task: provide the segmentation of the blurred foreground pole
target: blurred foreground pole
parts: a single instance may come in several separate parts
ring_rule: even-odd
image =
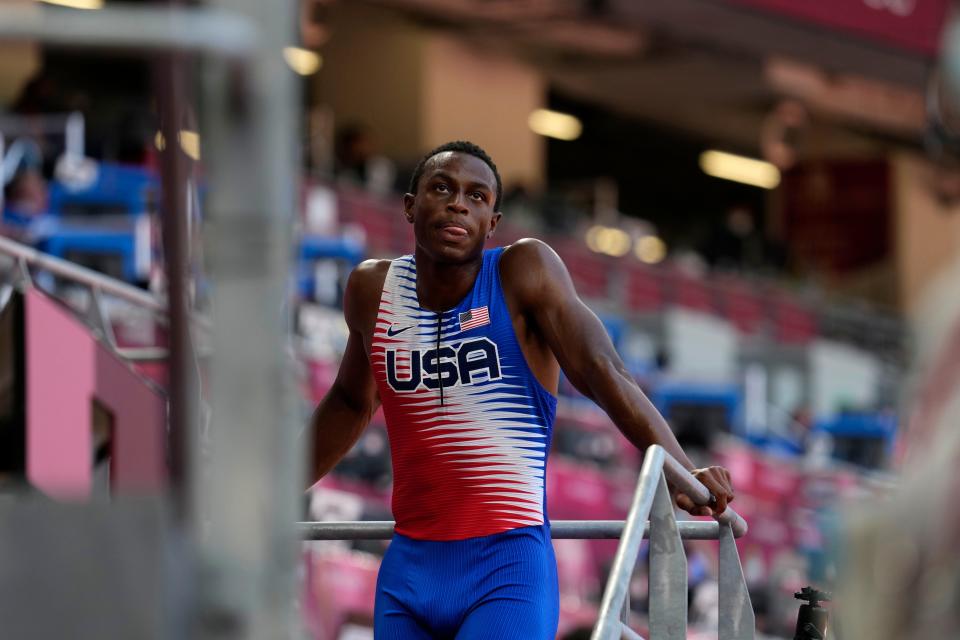
[[[210,186],[204,240],[212,286],[213,351],[210,373],[212,423],[206,441],[191,450],[194,518],[200,563],[198,638],[288,638],[298,636],[294,613],[298,507],[303,488],[302,457],[297,445],[298,428],[288,355],[289,307],[288,285],[296,187],[294,132],[297,121],[294,77],[283,61],[282,49],[293,41],[296,14],[293,0],[209,0],[209,5],[246,16],[261,30],[258,49],[246,68],[228,60],[207,58],[202,71],[203,155]]]
[[[183,69],[186,57],[178,51],[160,54],[154,62],[154,82],[163,139],[170,142],[163,145],[161,153],[162,205],[162,230],[164,261],[166,275],[169,325],[168,388],[169,410],[168,460],[172,500],[176,517],[181,522],[189,516],[187,488],[189,484],[187,453],[191,437],[197,428],[196,412],[198,408],[198,386],[190,330],[191,306],[188,291],[188,264],[186,194],[188,174],[184,153],[178,141],[186,106]]]
[[[956,507],[960,473],[960,360],[957,356],[960,339],[960,298],[957,294],[957,283],[960,279],[960,256],[954,255],[951,263],[943,266],[935,279],[922,290],[911,314],[911,370],[908,399],[905,460],[900,464],[898,485],[881,496],[845,510],[839,551],[837,606],[832,615],[845,640],[899,640],[903,638],[960,638],[960,520]],[[944,32],[939,78],[935,77],[928,98],[928,128],[935,132],[934,142],[946,150],[942,162],[954,172],[958,137],[957,115],[960,111],[960,17],[954,14]]]

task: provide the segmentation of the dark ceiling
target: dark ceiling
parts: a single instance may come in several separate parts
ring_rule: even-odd
[[[590,2],[567,0],[370,0],[371,4],[398,9],[438,27],[456,30],[482,47],[512,51],[540,69],[556,91],[656,125],[668,127],[735,150],[757,153],[764,121],[784,94],[773,87],[766,69],[773,57],[800,62],[828,78],[837,74],[864,79],[910,103],[919,104],[931,62],[924,57],[881,46],[875,42],[738,7],[716,0],[609,0]],[[872,122],[869,113],[861,117],[813,110],[805,132],[806,148],[820,156],[869,155],[891,141],[911,145],[920,144],[922,121],[912,130],[887,131],[884,123]]]

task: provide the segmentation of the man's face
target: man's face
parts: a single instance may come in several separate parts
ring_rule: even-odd
[[[443,152],[428,159],[416,193],[403,196],[406,219],[413,224],[418,248],[436,261],[456,263],[471,261],[481,254],[485,241],[493,232],[502,214],[494,210],[496,199],[496,180],[492,170],[486,163],[470,154],[455,152]]]

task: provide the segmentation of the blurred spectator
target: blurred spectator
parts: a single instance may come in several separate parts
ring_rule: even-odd
[[[800,405],[790,415],[790,419],[789,424],[790,434],[799,445],[802,453],[807,452],[811,442],[811,433],[813,425],[813,417],[811,409],[805,405]]]
[[[376,145],[367,128],[361,125],[350,125],[340,130],[336,136],[335,147],[335,175],[338,181],[359,186],[377,195],[387,195],[392,193],[397,173],[395,165],[392,161],[376,152]]]
[[[42,68],[23,88],[10,107],[11,113],[25,117],[26,128],[19,131],[17,140],[10,145],[9,153],[15,144],[22,141],[31,145],[30,154],[24,154],[24,158],[34,161],[34,155],[38,158],[41,175],[49,179],[53,174],[55,163],[63,148],[64,141],[58,135],[53,136],[41,126],[32,125],[32,116],[61,115],[73,112],[81,112],[87,120],[91,108],[89,95],[80,90],[69,90],[50,73]],[[91,133],[88,121],[87,134]]]
[[[338,466],[338,474],[342,476],[356,479],[375,487],[385,489],[389,488],[392,478],[392,469],[387,435],[385,430],[378,426],[373,426],[366,431]]]
[[[27,168],[18,172],[6,187],[4,197],[5,205],[15,217],[29,218],[45,212],[47,208],[48,200],[47,184],[38,168]]]
[[[3,204],[12,218],[24,221],[46,211],[48,202],[46,182],[42,173],[44,157],[40,146],[33,138],[21,137],[10,142],[0,163],[0,174],[3,178],[4,197]]]
[[[587,218],[587,213],[579,208],[568,198],[559,193],[549,191],[543,196],[542,203],[543,219],[548,233],[564,235],[573,233],[579,223]]]
[[[528,189],[522,184],[516,184],[505,189],[501,210],[508,218],[511,225],[526,233],[527,232],[535,234],[543,230],[541,210]]]
[[[694,249],[681,244],[671,249],[670,254],[670,261],[672,265],[682,272],[690,276],[697,278],[704,278],[709,276],[709,267],[703,255]]]
[[[734,206],[727,211],[722,221],[707,238],[702,247],[702,253],[710,264],[715,267],[754,271],[782,267],[784,263],[783,251],[777,244],[766,237],[756,214],[753,210],[745,206]]]
[[[11,111],[18,114],[27,115],[34,115],[63,112],[66,108],[62,92],[50,75],[40,71],[24,85],[23,89],[11,106]]]
[[[705,253],[710,263],[716,266],[738,268],[753,268],[761,265],[763,258],[763,242],[757,230],[753,212],[749,208],[737,206],[728,210],[719,228],[712,234],[705,248]]]

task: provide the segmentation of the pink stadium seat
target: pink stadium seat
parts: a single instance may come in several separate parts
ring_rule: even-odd
[[[661,273],[664,280],[666,297],[672,304],[686,308],[711,313],[715,312],[716,306],[711,290],[703,279],[674,269],[666,269]]]
[[[580,239],[574,240],[565,239],[553,241],[553,247],[565,262],[579,295],[586,298],[605,298],[608,294],[608,277],[612,267],[611,261],[592,253],[584,247]]]
[[[360,226],[364,231],[368,248],[374,253],[391,253],[395,240],[396,233],[389,218],[380,202],[361,192],[342,189],[338,192],[339,199],[338,203],[341,222],[345,224],[354,224]],[[396,217],[400,216],[399,209]]]
[[[650,268],[639,265],[635,265],[629,268],[627,275],[626,292],[626,297],[625,301],[627,308],[633,311],[648,312],[656,311],[662,308],[664,304],[664,296],[660,278],[658,273]]]
[[[756,333],[762,329],[767,319],[767,312],[763,300],[764,291],[748,282],[741,279],[728,276],[721,276],[716,279],[716,283],[720,297],[720,307],[724,317],[741,332],[747,334]]]
[[[775,299],[773,310],[776,336],[779,341],[790,343],[804,343],[809,341],[817,335],[817,323],[814,311],[782,294]]]

